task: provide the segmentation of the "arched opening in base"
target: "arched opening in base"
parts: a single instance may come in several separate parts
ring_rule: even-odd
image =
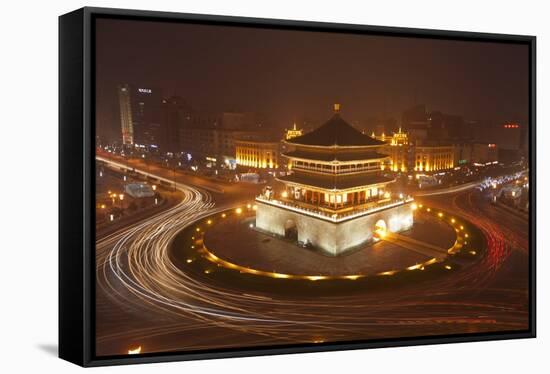
[[[386,236],[387,232],[387,226],[384,220],[381,219],[376,222],[374,229],[373,238],[376,242],[377,241],[384,238]]]
[[[291,219],[290,219],[286,221],[285,226],[285,238],[295,241],[299,240],[298,239],[298,230],[295,221]]]

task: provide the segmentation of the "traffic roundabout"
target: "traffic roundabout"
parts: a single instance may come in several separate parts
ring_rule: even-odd
[[[341,256],[326,256],[315,249],[298,244],[294,238],[280,237],[255,228],[255,204],[249,203],[214,213],[195,222],[180,233],[172,245],[171,259],[183,271],[200,271],[209,278],[227,280],[239,278],[250,283],[258,282],[261,278],[279,281],[345,282],[362,280],[379,284],[383,279],[412,280],[448,273],[469,263],[479,257],[483,247],[483,238],[474,225],[449,213],[420,204],[414,205],[416,223],[411,230],[398,234],[389,232],[383,227],[377,227],[375,240],[359,246],[348,254]]]

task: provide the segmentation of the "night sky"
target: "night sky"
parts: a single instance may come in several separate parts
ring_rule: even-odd
[[[169,23],[98,19],[96,41],[97,113],[98,131],[118,129],[116,85],[120,83],[161,88],[164,96],[177,94],[183,97],[198,111],[214,112],[231,111],[252,111],[265,114],[276,127],[287,127],[297,118],[328,119],[334,102],[341,102],[343,116],[353,123],[372,117],[400,117],[401,111],[415,104],[424,103],[428,109],[462,115],[466,118],[497,121],[516,120],[528,125],[528,45],[423,39],[217,26],[192,25]]]

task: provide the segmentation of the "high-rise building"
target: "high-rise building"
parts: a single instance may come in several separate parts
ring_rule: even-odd
[[[506,122],[500,125],[495,133],[496,142],[502,150],[503,149],[512,150],[516,151],[520,149],[522,145],[523,132],[522,127],[518,122],[510,121],[511,122]]]
[[[146,146],[158,146],[158,135],[160,127],[160,115],[161,95],[159,91],[153,88],[145,87],[135,87],[129,84],[120,84],[118,88],[121,128],[123,144],[127,145]]]
[[[423,105],[417,105],[407,110],[403,111],[401,120],[402,126],[408,134],[409,140],[415,144],[418,144],[424,141],[428,138],[429,124],[430,126],[429,116],[426,110],[426,106],[422,104]]]
[[[477,143],[496,144],[498,151],[498,162],[508,163],[520,160],[522,155],[525,155],[528,149],[525,142],[521,143],[524,138],[523,134],[527,133],[527,129],[523,129],[524,125],[515,121],[499,122],[493,121],[495,122],[484,122],[475,127],[475,142]]]
[[[192,125],[194,114],[191,108],[185,100],[178,96],[174,96],[162,100],[161,113],[161,124],[158,138],[158,142],[161,152],[166,153],[174,153],[184,151],[181,142],[181,134],[184,130]]]
[[[223,165],[229,163],[234,164],[236,153],[236,141],[240,139],[248,139],[258,136],[262,127],[260,122],[257,122],[256,115],[252,113],[225,112],[218,115],[201,115],[193,117],[190,125],[182,127],[180,134],[180,139],[182,151],[186,152],[194,159],[200,161],[208,160],[219,165]],[[261,133],[265,134],[265,130]]]
[[[134,145],[134,133],[132,115],[130,88],[127,84],[118,86],[118,92],[120,115],[122,142],[123,145]]]

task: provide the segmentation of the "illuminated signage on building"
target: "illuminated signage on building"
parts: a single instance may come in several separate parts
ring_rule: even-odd
[[[152,90],[148,88],[138,88],[138,92],[143,93],[151,94],[152,92]]]

